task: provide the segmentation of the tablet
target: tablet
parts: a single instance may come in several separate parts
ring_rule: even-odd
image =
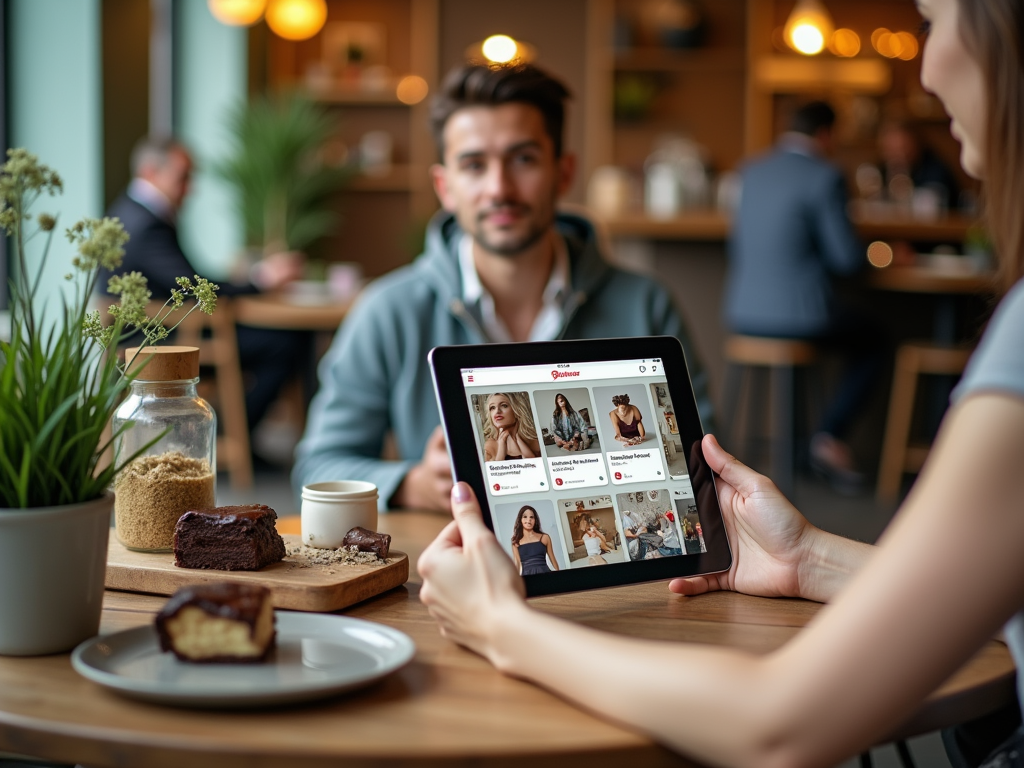
[[[731,566],[731,554],[711,472],[700,446],[703,433],[681,345],[673,336],[437,347],[428,356],[454,475],[474,488],[489,527],[520,570],[529,596],[605,587],[724,571]]]

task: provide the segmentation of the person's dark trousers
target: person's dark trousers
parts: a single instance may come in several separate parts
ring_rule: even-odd
[[[976,768],[991,757],[1000,768],[1007,768],[1024,763],[1024,734],[1021,730],[1021,712],[1018,703],[1014,701],[1002,708],[980,718],[949,728],[943,729],[941,735],[947,755],[953,768]],[[991,754],[998,746],[1003,748],[999,751],[1017,752],[1016,763],[1009,759],[999,762],[999,758]]]
[[[878,382],[891,348],[884,331],[874,320],[852,309],[843,308],[836,313],[829,326],[823,333],[814,335],[810,339],[828,351],[840,354],[846,362],[839,388],[827,406],[818,429],[840,439],[846,439],[855,419],[860,415]]]
[[[734,328],[734,332],[752,336],[798,339],[814,343],[824,351],[838,354],[844,358],[845,364],[839,389],[826,406],[818,431],[826,432],[839,439],[845,439],[855,419],[859,416],[878,381],[891,349],[886,333],[874,320],[853,309],[843,308],[837,311],[827,327],[818,333],[798,334],[768,333],[760,329]]]
[[[240,361],[246,388],[245,399],[248,427],[251,432],[264,416],[289,378],[296,374],[304,375],[313,354],[313,336],[312,332],[269,329],[238,325],[237,332]]]

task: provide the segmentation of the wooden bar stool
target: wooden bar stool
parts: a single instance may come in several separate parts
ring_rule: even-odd
[[[891,502],[896,500],[904,472],[919,472],[930,450],[930,445],[911,442],[910,433],[919,376],[923,374],[942,375],[958,375],[962,373],[972,352],[971,348],[946,346],[924,341],[904,343],[897,349],[893,382],[883,442],[876,494],[878,501]]]
[[[766,369],[771,375],[770,393],[771,429],[770,472],[773,480],[784,494],[792,495],[794,476],[796,369],[814,364],[818,357],[818,350],[812,342],[784,338],[732,335],[726,340],[725,355],[728,368],[725,391],[725,409],[726,435],[732,436],[742,386],[745,373],[753,374],[758,369]],[[748,432],[754,409],[752,405],[748,417]],[[752,404],[757,396],[752,385]]]
[[[211,368],[214,375],[213,387],[215,407],[221,427],[217,442],[217,461],[219,469],[226,469],[233,489],[249,489],[253,482],[253,468],[245,405],[245,392],[240,363],[232,302],[227,297],[218,297],[216,310],[212,316],[197,310],[191,313],[175,330],[175,344],[199,347],[200,353],[200,366]]]

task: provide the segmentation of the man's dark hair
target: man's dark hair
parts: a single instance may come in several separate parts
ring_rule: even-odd
[[[438,146],[440,161],[444,162],[444,149],[443,134],[446,123],[455,112],[465,107],[482,106],[492,107],[508,103],[523,103],[537,108],[543,117],[546,131],[553,143],[555,156],[560,157],[563,149],[564,103],[570,96],[568,89],[559,81],[540,69],[527,64],[503,66],[470,65],[455,69],[448,74],[432,104],[430,115],[431,128]]]
[[[836,115],[833,109],[826,101],[814,101],[801,106],[793,115],[790,127],[792,131],[814,137],[820,129],[831,129],[836,121]]]

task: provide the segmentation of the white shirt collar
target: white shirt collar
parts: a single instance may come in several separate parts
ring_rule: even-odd
[[[176,212],[170,201],[165,194],[150,182],[144,179],[136,177],[130,183],[127,190],[128,196],[145,207],[158,217],[169,223],[174,223],[176,219]]]
[[[570,268],[566,243],[562,235],[556,235],[553,267],[542,296],[542,307],[531,328],[530,341],[555,340],[561,331],[564,320],[564,306],[570,291]],[[466,306],[478,305],[480,322],[490,341],[506,343],[514,340],[504,322],[496,313],[493,298],[480,281],[473,258],[473,238],[464,233],[457,247],[462,284],[462,299]]]

